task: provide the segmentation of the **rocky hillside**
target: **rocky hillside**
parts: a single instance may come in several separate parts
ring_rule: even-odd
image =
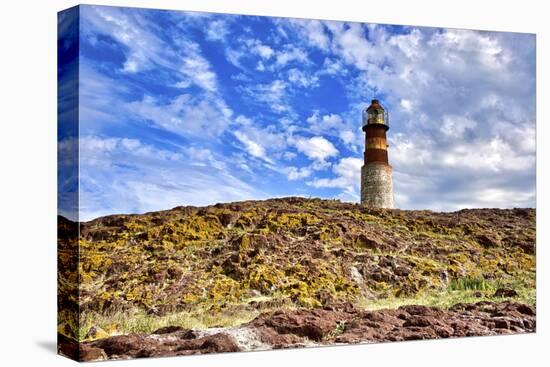
[[[260,201],[249,201],[201,207],[177,207],[170,210],[138,215],[113,215],[80,224],[79,302],[82,315],[79,326],[68,318],[60,325],[60,333],[66,336],[90,341],[118,334],[151,333],[161,327],[177,327],[196,330],[217,327],[239,327],[270,312],[329,309],[347,304],[362,312],[380,309],[391,309],[410,304],[433,306],[446,310],[456,304],[483,301],[501,302],[508,298],[529,306],[535,303],[535,211],[531,209],[481,209],[444,213],[426,211],[376,210],[338,201],[290,197]],[[74,303],[74,276],[69,265],[74,259],[75,241],[66,238],[75,224],[60,218],[59,264],[60,268],[60,305]]]

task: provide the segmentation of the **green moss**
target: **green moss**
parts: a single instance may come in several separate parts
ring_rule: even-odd
[[[176,223],[165,224],[166,232],[165,238],[173,242],[179,242],[187,240],[210,240],[218,238],[222,232],[223,229],[217,216],[213,215],[200,216],[195,214],[180,220]]]
[[[249,249],[250,245],[250,235],[247,234],[243,234],[238,241],[239,249],[238,249],[240,253],[242,253]]]
[[[284,278],[284,274],[279,270],[273,266],[265,265],[267,264],[257,264],[250,268],[246,282],[249,289],[254,289],[259,291],[263,293],[271,293],[280,287],[280,283]]]
[[[261,220],[265,214],[264,210],[261,208],[252,208],[249,210],[241,211],[239,217],[236,221],[234,225],[235,229],[248,230],[254,228]]]
[[[334,226],[322,225],[318,227],[318,239],[322,242],[329,243],[327,244],[332,244],[341,243],[342,241],[342,237],[338,227]]]
[[[225,302],[234,302],[239,299],[243,294],[240,283],[230,278],[223,275],[218,275],[213,278],[212,283],[208,288],[208,293],[209,297],[214,303]]]
[[[299,230],[301,234],[307,226],[311,226],[321,222],[321,219],[314,215],[307,212],[288,213],[286,212],[280,213],[277,211],[268,213],[264,219],[260,228],[265,228],[269,230],[269,232],[276,233],[280,231],[295,233]]]

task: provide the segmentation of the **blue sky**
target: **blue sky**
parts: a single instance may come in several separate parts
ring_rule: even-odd
[[[137,213],[165,209],[180,205],[203,205],[221,202],[295,195],[358,201],[363,145],[361,110],[374,98],[379,98],[390,114],[389,158],[394,170],[395,206],[405,209],[455,210],[466,207],[535,207],[535,35],[525,34],[399,26],[93,6],[80,6],[79,77],[80,220],[116,213]],[[60,133],[60,155],[68,147]]]

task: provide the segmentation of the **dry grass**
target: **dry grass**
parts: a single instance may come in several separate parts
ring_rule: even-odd
[[[506,280],[489,280],[465,278],[451,281],[447,289],[440,292],[434,292],[419,294],[413,297],[392,297],[381,299],[372,300],[364,299],[359,302],[359,306],[367,310],[394,309],[406,305],[421,305],[438,307],[446,309],[458,303],[473,303],[481,301],[500,301],[506,299],[528,304],[535,304],[536,300],[536,293],[534,276],[530,276],[523,278],[517,278]],[[492,297],[496,289],[502,287],[511,288],[517,292],[519,296],[512,298],[496,298]],[[481,298],[473,295],[477,293],[481,294]]]
[[[150,333],[162,327],[171,326],[179,326],[186,329],[205,329],[213,327],[233,327],[241,325],[252,320],[259,315],[259,311],[244,311],[216,312],[204,311],[182,312],[161,316],[150,315],[140,310],[131,312],[117,313],[110,315],[103,315],[95,313],[84,314],[79,333],[80,340],[86,340],[88,332],[92,327],[98,327],[105,331],[110,335],[134,333]]]

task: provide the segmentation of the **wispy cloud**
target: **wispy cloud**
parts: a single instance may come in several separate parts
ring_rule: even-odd
[[[148,95],[144,96],[142,100],[130,102],[125,105],[128,112],[134,114],[136,118],[153,124],[158,127],[184,136],[201,137],[214,136],[222,134],[232,122],[231,118],[233,114],[232,110],[227,107],[223,101],[213,96],[199,97],[189,94],[182,94],[164,104],[153,97]]]
[[[81,220],[88,220],[98,216],[114,213],[137,213],[173,207],[183,204],[194,205],[202,205],[229,200],[241,200],[253,198],[265,198],[266,194],[242,181],[226,170],[207,163],[213,159],[213,154],[205,150],[187,149],[180,152],[169,151],[152,146],[135,139],[89,136],[80,138]]]
[[[219,41],[225,41],[226,37],[230,34],[229,25],[227,21],[220,19],[216,19],[218,20],[211,21],[208,26],[206,32],[206,37],[208,40]]]
[[[113,37],[126,51],[126,59],[123,64],[122,71],[132,73],[153,68],[157,65],[167,66],[174,55],[170,54],[166,55],[168,51],[162,47],[163,41],[153,33],[148,31],[150,24],[145,13],[132,9],[125,8],[92,6],[94,7],[81,7],[83,24],[82,29],[83,35],[94,44],[99,36]]]

